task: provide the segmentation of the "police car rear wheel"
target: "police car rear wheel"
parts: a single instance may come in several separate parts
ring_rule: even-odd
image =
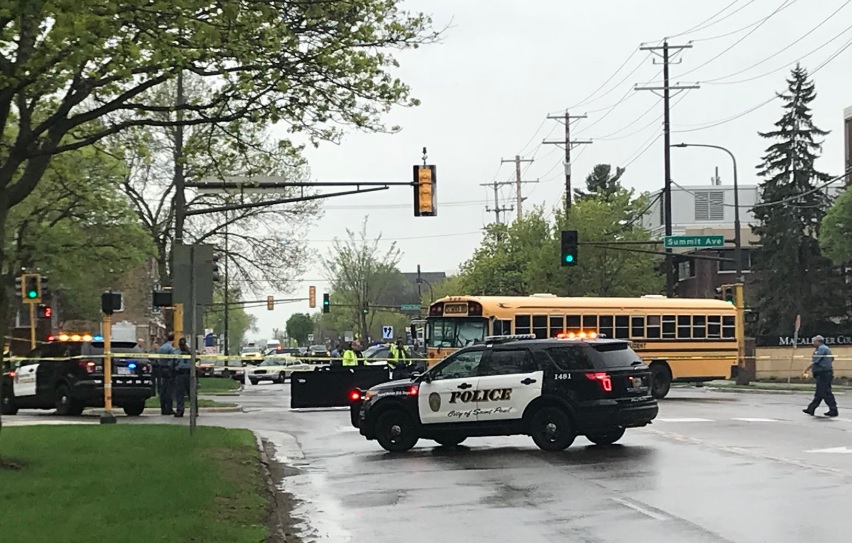
[[[77,416],[82,414],[85,406],[74,400],[70,396],[68,387],[64,383],[57,388],[56,393],[55,405],[56,407],[56,414],[60,416]]]
[[[669,393],[671,385],[672,376],[669,369],[665,363],[652,363],[651,367],[652,375],[652,396],[656,399],[662,399]]]
[[[376,423],[376,438],[380,445],[386,450],[390,452],[403,452],[412,448],[417,442],[419,438],[416,432],[415,424],[407,414],[398,409],[392,409],[381,414]]]
[[[557,407],[542,407],[532,417],[530,425],[530,434],[537,446],[541,449],[547,451],[560,451],[569,447],[574,441],[576,434],[572,420],[563,410]]]
[[[625,428],[614,428],[600,433],[587,434],[586,438],[593,443],[597,445],[612,445],[624,436]]]

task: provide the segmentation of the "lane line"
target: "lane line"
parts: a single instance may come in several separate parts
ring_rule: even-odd
[[[653,422],[715,422],[711,419],[695,418],[656,418]]]
[[[610,499],[622,505],[632,509],[647,516],[656,520],[663,521],[671,520],[670,518],[664,515],[640,506],[623,499],[619,498],[612,497]]]
[[[732,418],[731,420],[747,422],[780,422],[780,421],[776,419],[764,418]]]

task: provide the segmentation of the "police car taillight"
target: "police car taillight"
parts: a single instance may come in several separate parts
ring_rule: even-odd
[[[407,393],[408,395],[413,396],[414,396],[418,395],[419,391],[419,386],[417,385],[413,385],[408,388]]]
[[[94,373],[96,365],[94,361],[88,360],[82,360],[77,363],[82,368],[88,373]]]
[[[362,391],[361,391],[357,389],[351,391],[349,397],[351,401],[356,402],[354,401],[359,401],[363,399]]]
[[[596,372],[594,373],[585,373],[586,377],[591,380],[597,381],[605,392],[612,392],[612,382],[611,378],[607,373],[603,372]]]

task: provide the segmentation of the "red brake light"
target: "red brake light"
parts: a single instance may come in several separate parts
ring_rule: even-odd
[[[10,378],[14,379],[15,375],[16,375],[15,371],[12,371],[8,374]]]
[[[407,390],[408,395],[414,396],[418,395],[419,391],[419,386],[415,385],[412,386]]]
[[[82,360],[77,363],[82,368],[88,373],[94,373],[96,365],[94,361],[88,360]]]
[[[603,372],[597,372],[595,373],[587,373],[585,374],[588,379],[598,381],[605,392],[612,392],[612,384],[611,377],[607,373]]]
[[[357,401],[362,399],[361,393],[357,390],[353,390],[350,394],[350,399],[353,401]]]

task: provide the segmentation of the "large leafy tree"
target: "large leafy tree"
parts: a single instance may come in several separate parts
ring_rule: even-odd
[[[390,74],[396,62],[389,51],[417,46],[435,39],[428,16],[399,9],[399,0],[383,0],[303,2],[290,0],[177,0],[173,1],[129,0],[120,3],[109,0],[8,0],[0,11],[0,133],[8,143],[0,153],[0,239],[4,239],[9,210],[23,201],[40,183],[55,155],[85,147],[131,128],[143,126],[205,125],[247,119],[256,122],[283,122],[291,132],[305,132],[315,140],[337,138],[346,126],[375,131],[387,130],[380,116],[395,104],[414,104],[407,86]],[[215,82],[209,93],[184,103],[165,106],[144,101],[145,93],[178,77],[182,72]],[[0,245],[0,266],[7,266],[5,246]],[[8,329],[4,311],[0,312],[0,333]],[[0,290],[0,307],[7,306],[8,294]],[[163,111],[175,111],[174,117],[162,119]]]
[[[288,319],[286,323],[286,331],[289,338],[294,340],[300,345],[307,345],[309,335],[313,333],[314,329],[314,324],[309,314],[297,313],[293,313]]]
[[[815,87],[804,68],[796,65],[787,81],[787,88],[780,96],[784,103],[782,116],[775,124],[775,129],[759,135],[771,141],[758,168],[758,174],[763,180],[761,184],[761,203],[753,208],[757,224],[752,229],[759,237],[756,262],[753,268],[755,293],[760,315],[759,334],[778,334],[788,332],[792,325],[792,316],[801,315],[804,328],[811,333],[828,330],[834,326],[832,319],[846,315],[845,297],[839,294],[847,288],[833,263],[821,253],[818,241],[820,224],[829,205],[824,183],[831,177],[815,168],[815,162],[821,151],[821,138],[828,133],[814,126],[810,103],[816,98]]]
[[[346,230],[347,237],[343,239],[335,238],[331,250],[323,259],[325,274],[332,287],[331,310],[341,315],[349,314],[362,338],[366,338],[377,323],[376,318],[377,310],[397,291],[403,287],[404,280],[398,269],[401,253],[394,241],[385,251],[381,249],[381,236],[370,238],[367,232],[367,217],[365,217],[358,232]]]
[[[822,220],[819,239],[821,249],[824,255],[831,259],[835,265],[839,266],[852,264],[852,190],[846,188],[836,199]]]

